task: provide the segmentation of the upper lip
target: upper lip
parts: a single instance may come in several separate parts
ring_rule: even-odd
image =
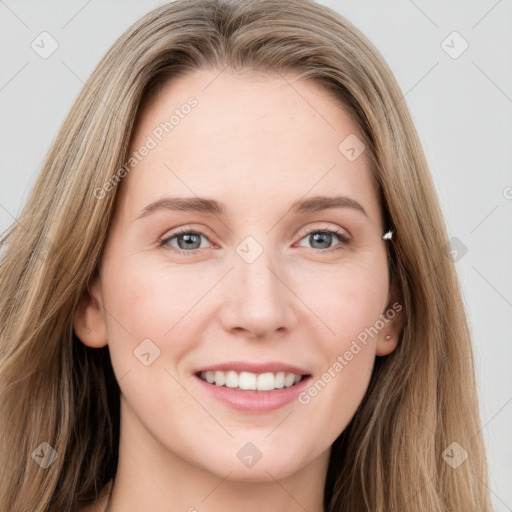
[[[297,375],[310,375],[307,371],[297,366],[286,363],[278,362],[275,361],[258,363],[245,361],[229,361],[199,368],[194,373],[199,373],[209,371],[236,371],[237,373],[245,371],[257,374],[271,372],[276,373],[278,372],[293,373]]]

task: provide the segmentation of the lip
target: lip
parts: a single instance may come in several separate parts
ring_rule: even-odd
[[[300,367],[285,363],[277,362],[267,362],[259,363],[244,361],[230,361],[196,369],[193,373],[195,374],[199,374],[204,371],[235,371],[239,373],[243,371],[260,374],[261,373],[271,372],[276,373],[282,371],[288,373],[293,373],[297,375],[303,375],[301,376],[309,375],[309,372]]]
[[[245,390],[239,390],[209,383],[201,379],[198,375],[192,376],[204,390],[217,400],[233,409],[247,413],[260,413],[272,411],[284,406],[296,399],[299,394],[308,386],[312,376],[303,377],[299,383],[287,388],[276,389],[271,391]]]

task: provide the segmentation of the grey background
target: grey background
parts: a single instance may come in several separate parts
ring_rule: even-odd
[[[436,184],[450,234],[466,252],[457,262],[474,339],[483,428],[491,469],[490,484],[496,511],[512,511],[512,339],[512,166],[512,0],[451,1],[401,0],[387,1],[321,1],[344,15],[367,35],[386,58],[398,80],[417,126]],[[14,222],[26,198],[48,148],[83,83],[107,49],[126,28],[162,1],[91,0],[39,1],[0,0],[0,233]],[[52,55],[43,60],[30,46],[43,31],[47,31],[60,45]],[[449,35],[456,30],[470,46],[456,59],[449,56],[441,45],[444,39],[454,53],[462,48],[462,39]]]

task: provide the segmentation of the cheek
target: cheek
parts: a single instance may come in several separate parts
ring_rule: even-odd
[[[161,263],[155,265],[134,263],[118,267],[114,273],[111,269],[111,277],[104,289],[105,302],[110,306],[112,315],[107,315],[109,332],[112,336],[108,343],[115,344],[126,343],[127,338],[136,343],[148,338],[163,349],[174,338],[173,334],[185,325],[190,324],[192,317],[201,309],[199,305],[195,306],[199,298],[208,291],[209,280],[199,278],[197,273],[191,274],[176,268],[162,268]],[[179,347],[179,340],[174,339],[172,345]]]
[[[375,358],[376,341],[382,327],[381,314],[385,312],[388,295],[388,284],[385,266],[349,265],[330,274],[328,278],[317,276],[316,284],[321,286],[309,286],[304,291],[311,300],[311,308],[318,312],[323,324],[327,326],[323,335],[316,337],[316,349],[322,356],[323,366],[319,374],[315,375],[307,389],[299,397],[299,402],[308,413],[324,420],[326,436],[334,440],[349,423],[366,392],[370,379]]]
[[[332,355],[332,351],[342,350],[348,341],[356,338],[374,325],[384,311],[388,298],[388,276],[385,262],[376,261],[372,264],[350,262],[345,265],[333,266],[327,270],[320,270],[303,281],[299,292],[306,302],[317,315],[326,329],[323,338],[326,352]]]
[[[197,319],[202,313],[198,299],[206,293],[211,285],[209,279],[202,279],[176,268],[164,268],[160,265],[126,263],[115,268],[105,265],[105,275],[110,276],[102,289],[107,311],[109,346],[113,368],[120,386],[127,416],[130,422],[144,424],[146,430],[156,438],[185,440],[191,421],[198,432],[211,426],[201,407],[186,390],[186,375],[178,372],[185,357],[201,338],[194,331],[199,329]],[[182,450],[184,458],[191,448],[185,442],[172,447],[177,451]]]
[[[165,291],[167,286],[152,275],[151,269],[139,267],[121,259],[106,256],[102,270],[102,294],[104,302],[109,351],[114,372],[123,394],[128,394],[135,403],[143,403],[153,398],[152,389],[168,389],[170,376],[163,371],[166,350],[161,341],[167,338],[164,335],[173,325],[176,298]]]

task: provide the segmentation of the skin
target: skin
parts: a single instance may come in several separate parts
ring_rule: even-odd
[[[109,345],[113,367],[121,388],[121,431],[119,464],[109,511],[178,510],[188,511],[321,511],[324,485],[331,445],[351,420],[367,389],[375,357],[394,351],[404,319],[398,314],[306,405],[295,400],[276,410],[257,414],[236,411],[208,395],[192,373],[201,366],[241,359],[258,362],[279,361],[305,367],[315,381],[350,347],[352,342],[399,298],[397,285],[389,283],[381,204],[364,155],[351,162],[337,147],[351,133],[363,138],[354,122],[331,94],[314,81],[297,79],[296,75],[244,75],[228,70],[198,70],[167,83],[141,113],[132,142],[132,152],[141,146],[154,129],[193,95],[199,103],[123,180],[98,274],[75,313],[75,329],[82,342],[91,348]],[[184,211],[158,210],[137,219],[147,205],[166,196],[211,198],[225,204],[224,216]],[[293,200],[315,196],[344,195],[358,202],[367,214],[348,207],[299,214],[287,212]],[[205,234],[188,254],[178,254],[179,238],[160,247],[157,243],[182,227]],[[146,367],[133,354],[143,339],[150,339],[160,349],[160,356]],[[248,235],[261,245],[263,253],[250,264],[235,251]],[[263,454],[255,465],[247,469],[235,454],[249,441]],[[318,243],[304,231],[309,228],[335,229],[351,240],[346,245],[337,236]],[[85,510],[104,510],[104,498]]]

